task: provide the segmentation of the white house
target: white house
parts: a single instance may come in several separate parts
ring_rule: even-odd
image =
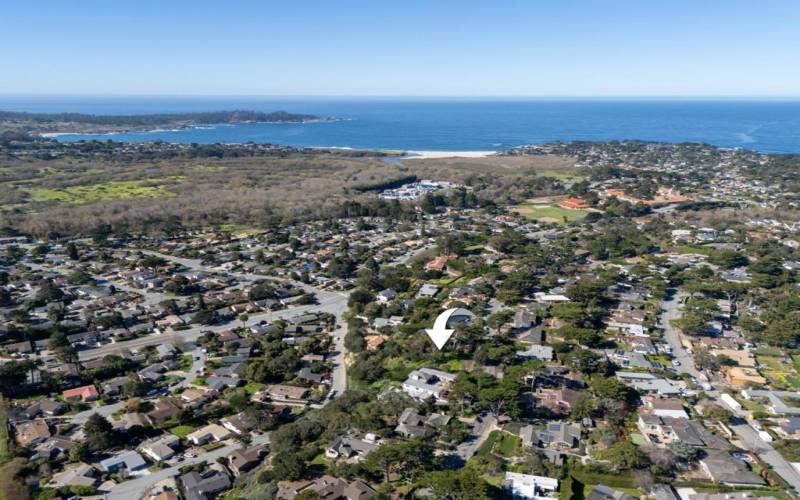
[[[534,500],[554,498],[559,484],[557,479],[520,473],[506,472],[503,483],[504,488],[516,499],[532,499]]]
[[[437,400],[442,401],[444,392],[448,390],[451,382],[457,377],[453,374],[429,368],[423,368],[411,372],[402,387],[402,390],[414,398],[424,400],[432,397]]]

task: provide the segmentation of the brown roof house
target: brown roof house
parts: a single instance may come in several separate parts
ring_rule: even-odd
[[[260,463],[265,455],[269,452],[266,445],[259,445],[251,447],[239,449],[234,451],[227,456],[227,460],[230,468],[237,477],[241,474],[250,470]]]
[[[26,447],[40,443],[51,437],[51,433],[45,420],[34,420],[19,423],[15,425],[15,442],[21,446]]]

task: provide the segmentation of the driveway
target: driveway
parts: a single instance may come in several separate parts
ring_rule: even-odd
[[[476,453],[478,449],[488,438],[492,431],[497,430],[497,419],[493,416],[484,417],[481,422],[476,422],[472,436],[472,437],[476,438],[458,445],[457,450],[457,454],[465,461],[469,460]]]

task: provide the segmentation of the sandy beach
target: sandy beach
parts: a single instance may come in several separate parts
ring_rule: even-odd
[[[407,151],[405,154],[404,159],[424,159],[447,158],[459,157],[468,158],[480,158],[490,156],[497,154],[497,151]]]

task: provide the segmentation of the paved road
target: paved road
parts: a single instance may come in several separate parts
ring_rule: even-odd
[[[671,325],[672,320],[678,319],[682,316],[681,309],[682,300],[688,295],[681,291],[677,291],[670,299],[662,301],[661,305],[662,311],[660,319],[660,325],[664,332],[664,339],[668,342],[672,349],[672,356],[680,362],[680,366],[674,367],[677,371],[688,374],[695,378],[700,378],[701,372],[696,369],[693,357],[684,347],[681,341],[681,334],[678,328]]]
[[[465,461],[469,460],[477,451],[480,446],[484,443],[491,433],[492,431],[497,430],[497,419],[492,416],[486,416],[481,422],[477,422],[473,430],[477,435],[477,439],[468,441],[457,446],[457,454]]]
[[[182,330],[160,334],[152,334],[134,339],[107,344],[96,348],[80,351],[79,356],[81,360],[93,359],[116,353],[122,350],[172,342],[194,342],[206,331],[218,332],[240,326],[242,322],[237,321],[226,324],[197,326]],[[263,321],[269,322],[283,318],[288,318],[314,311],[331,313],[340,316],[347,307],[347,294],[323,292],[318,294],[318,304],[303,305],[277,311],[270,311],[250,315],[246,325],[251,326]]]
[[[427,244],[408,253],[404,254],[396,258],[389,263],[393,266],[403,265],[413,258],[432,248],[433,248],[434,244]]]
[[[347,387],[344,338],[347,333],[347,325],[342,318],[347,309],[347,300],[350,293],[319,290],[307,284],[292,280],[285,280],[308,293],[314,293],[317,297],[318,305],[301,306],[281,311],[252,315],[247,324],[255,324],[261,321],[272,321],[279,318],[286,318],[313,311],[326,312],[335,315],[337,325],[341,325],[341,328],[334,330],[334,351],[331,357],[333,368],[331,390],[332,400],[342,394]],[[206,271],[208,266],[204,265],[199,259],[182,258],[149,250],[143,250],[144,253],[160,257],[194,270]],[[233,271],[228,273],[234,276],[241,282],[251,282],[271,278],[260,274]],[[216,331],[223,330],[230,327],[220,327]]]
[[[123,482],[114,487],[107,496],[107,500],[132,500],[139,499],[150,488],[156,483],[165,479],[175,476],[179,473],[179,469],[187,465],[199,463],[205,461],[212,465],[218,457],[223,457],[236,450],[245,447],[238,443],[229,441],[229,444],[217,449],[194,458],[185,460],[179,464],[168,468],[162,469],[140,477]],[[251,445],[267,444],[271,441],[269,433],[264,434],[254,436]]]
[[[318,304],[293,307],[285,310],[273,311],[250,315],[246,324],[250,326],[263,321],[269,322],[279,319],[292,317],[310,312],[326,312],[334,315],[337,323],[341,328],[333,331],[335,349],[331,357],[333,367],[331,391],[335,391],[333,398],[338,397],[346,390],[347,384],[344,338],[347,333],[347,326],[342,317],[346,311],[349,293],[321,290],[304,283],[288,280],[292,284],[308,293],[315,293]],[[154,335],[106,345],[79,353],[81,360],[92,359],[114,353],[124,349],[137,348],[169,342],[194,342],[206,331],[220,332],[239,324],[229,324],[198,327],[159,335]],[[143,253],[160,257],[194,270],[206,271],[207,267],[198,259],[183,258],[144,249]],[[252,273],[229,272],[241,282],[250,282],[268,278],[270,277]]]
[[[743,446],[757,455],[798,492],[800,492],[800,473],[787,461],[768,443],[762,440],[750,425],[743,423],[729,426],[739,438]],[[664,330],[664,336],[673,349],[673,357],[679,360],[681,364],[676,369],[681,372],[687,373],[696,379],[700,377],[700,371],[696,368],[693,357],[686,350],[680,340],[680,331],[671,325],[671,320],[681,318],[681,312],[680,305],[687,294],[680,291],[670,299],[662,302],[661,326]],[[717,399],[720,394],[717,390],[705,391],[709,398],[721,404]],[[746,418],[748,411],[737,411],[737,417]]]

